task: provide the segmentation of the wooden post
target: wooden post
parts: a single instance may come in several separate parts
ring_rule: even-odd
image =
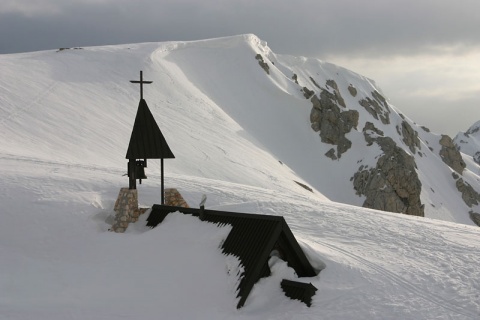
[[[135,159],[129,159],[128,166],[129,187],[129,189],[136,189],[136,179],[135,175],[136,167],[135,169],[136,163]]]
[[[161,204],[163,205],[165,204],[164,197],[165,199],[164,188],[164,160],[165,159],[161,158]]]

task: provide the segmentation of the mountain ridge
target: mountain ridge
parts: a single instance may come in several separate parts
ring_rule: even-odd
[[[15,153],[20,156],[49,158],[53,154],[66,161],[96,163],[100,158],[103,166],[122,167],[121,157],[115,156],[127,140],[136,97],[135,88],[128,85],[126,77],[134,77],[141,68],[147,79],[155,81],[151,87],[145,85],[145,97],[162,130],[178,149],[179,155],[171,167],[172,172],[216,178],[265,187],[275,180],[276,188],[290,188],[294,179],[313,188],[318,196],[339,202],[361,206],[369,202],[368,197],[386,199],[374,209],[381,209],[388,206],[405,212],[411,202],[421,202],[425,216],[472,225],[468,211],[480,212],[479,205],[468,206],[463,199],[452,173],[463,174],[462,178],[475,192],[479,192],[480,179],[473,163],[465,169],[451,169],[445,163],[452,153],[461,165],[450,140],[440,143],[443,137],[419,126],[403,115],[384,97],[374,81],[341,67],[316,59],[275,54],[264,41],[251,34],[186,42],[147,43],[71,49],[2,56],[1,62],[7,72],[5,79],[16,79],[17,86],[3,81],[2,119],[11,120],[1,134],[6,142],[0,152]],[[377,166],[378,160],[384,152],[379,142],[390,137],[397,151],[413,157],[421,189],[416,191],[420,200],[409,199],[402,190],[410,190],[411,186],[388,185],[389,194],[378,194],[381,184],[398,178],[399,172],[414,170],[402,167],[391,177],[385,176],[382,181],[372,181],[375,173],[386,169]],[[215,131],[217,136],[227,137],[228,144],[240,144],[226,150],[224,141],[211,141],[198,149],[198,137],[193,130],[199,122]],[[209,161],[230,161],[232,167],[224,172],[212,172],[205,163]],[[62,112],[79,112],[75,119],[61,125]],[[105,108],[112,116],[106,119],[95,108]],[[114,137],[101,128],[111,124],[111,130],[118,130]],[[354,176],[361,177],[355,185],[371,185],[370,191],[362,187],[355,188]],[[59,147],[69,143],[73,135],[78,142],[70,148]],[[255,159],[245,156],[244,148],[254,151]],[[279,178],[278,170],[288,175],[289,179]],[[253,174],[257,171],[265,172],[262,179]],[[337,112],[336,117],[326,117],[333,112]],[[39,107],[43,108],[41,114],[34,111]],[[344,128],[344,121],[352,123]],[[255,167],[247,165],[255,160]]]

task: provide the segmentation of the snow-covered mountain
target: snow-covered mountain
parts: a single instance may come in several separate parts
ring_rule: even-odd
[[[469,128],[466,132],[462,132],[458,133],[454,140],[454,141],[460,152],[467,156],[467,160],[473,160],[476,164],[480,164],[480,121],[478,121]],[[471,170],[475,171],[476,167],[473,165]],[[472,161],[467,161],[467,168],[470,163]]]
[[[81,162],[103,167],[124,166],[121,153],[128,138],[139,90],[127,81],[138,76],[138,70],[143,69],[147,78],[154,81],[153,85],[145,87],[145,96],[160,124],[175,147],[178,160],[172,162],[169,172],[222,180],[268,188],[274,183],[283,189],[297,188],[293,180],[314,188],[317,196],[338,202],[388,211],[405,213],[472,225],[469,211],[480,212],[480,206],[476,198],[480,191],[480,165],[471,162],[467,168],[450,137],[430,132],[404,116],[382,96],[381,91],[373,81],[340,67],[314,59],[279,55],[272,52],[265,42],[250,34],[233,37],[191,42],[176,42],[70,49],[2,56],[1,136],[4,141],[0,147],[0,152],[16,157],[38,158],[77,163]],[[212,162],[218,165],[228,162],[225,170],[209,169]],[[72,120],[65,116],[69,111],[77,114]],[[470,186],[467,192],[463,186]]]
[[[480,229],[473,226],[472,213],[480,212],[479,204],[474,202],[480,189],[479,165],[458,152],[451,139],[418,126],[392,106],[373,81],[338,66],[314,59],[278,55],[253,34],[201,41],[152,43],[56,50],[0,56],[0,159],[1,171],[0,276],[0,318],[31,319],[95,318],[100,319],[136,318],[275,319],[303,318],[348,319],[476,319],[480,314],[480,242]],[[166,160],[166,186],[179,188],[189,204],[195,207],[204,193],[208,196],[207,208],[283,215],[313,262],[322,260],[327,268],[310,281],[319,289],[310,308],[284,297],[278,286],[278,277],[293,276],[285,265],[275,266],[272,277],[257,282],[243,309],[236,311],[234,281],[225,271],[232,262],[218,254],[217,248],[226,232],[183,217],[172,217],[154,230],[144,229],[140,220],[121,235],[107,232],[118,190],[128,184],[125,155],[139,99],[138,88],[128,80],[138,80],[139,69],[152,84],[144,86],[144,96],[176,158]],[[159,165],[150,160],[145,183],[139,186],[139,202],[146,207],[159,202]],[[362,206],[426,216],[422,218],[367,209]]]

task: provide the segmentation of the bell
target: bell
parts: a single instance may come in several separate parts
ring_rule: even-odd
[[[147,177],[145,174],[144,168],[146,167],[146,161],[142,160],[138,160],[136,161],[135,172],[135,178],[138,179],[140,184],[142,183],[142,179],[147,179]]]

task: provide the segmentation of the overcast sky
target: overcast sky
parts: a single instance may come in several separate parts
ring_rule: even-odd
[[[313,57],[338,64],[375,80],[392,104],[413,120],[437,133],[447,133],[453,137],[458,131],[466,131],[480,116],[480,0],[242,0],[0,0],[0,54],[12,53],[69,47],[176,40],[194,40],[248,33],[254,33],[267,43],[275,53],[298,55]]]

